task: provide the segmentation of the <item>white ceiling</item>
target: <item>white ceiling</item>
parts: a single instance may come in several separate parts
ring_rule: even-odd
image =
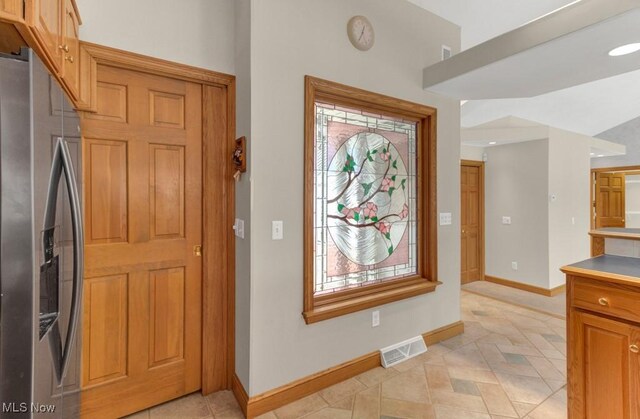
[[[574,132],[593,136],[634,118],[640,116],[640,70],[537,96],[532,98],[514,99],[471,100],[462,107],[462,127],[474,126],[511,115]],[[573,2],[568,0],[408,0],[461,26],[463,49],[468,48],[496,36],[514,29],[541,16]],[[634,54],[632,59],[640,60],[640,55]]]
[[[462,50],[464,50],[523,25],[532,20],[551,12],[572,2],[574,0],[408,0],[411,2],[440,16],[461,27],[462,43]]]

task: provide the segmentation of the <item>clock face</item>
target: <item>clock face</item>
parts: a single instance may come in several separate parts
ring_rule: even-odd
[[[373,27],[367,18],[363,16],[354,16],[349,21],[347,27],[349,39],[356,48],[362,51],[367,51],[373,46],[375,39],[375,35]]]

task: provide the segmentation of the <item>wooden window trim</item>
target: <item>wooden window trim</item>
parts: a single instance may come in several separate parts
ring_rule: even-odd
[[[309,76],[305,76],[305,140],[304,253],[304,308],[303,315],[305,322],[309,324],[434,291],[440,283],[437,278],[437,222],[436,187],[437,183],[436,160],[436,151],[437,109]],[[417,275],[411,277],[374,284],[314,297],[314,219],[313,208],[314,192],[315,105],[317,101],[355,108],[410,120],[417,123],[418,162],[417,167],[418,186],[417,193],[420,204],[417,217],[418,247]]]

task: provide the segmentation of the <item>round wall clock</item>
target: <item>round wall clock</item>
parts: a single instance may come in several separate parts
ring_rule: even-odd
[[[374,45],[375,39],[375,35],[373,27],[369,20],[363,16],[354,16],[349,21],[347,25],[347,30],[350,42],[352,43],[354,47],[362,51],[367,51]]]

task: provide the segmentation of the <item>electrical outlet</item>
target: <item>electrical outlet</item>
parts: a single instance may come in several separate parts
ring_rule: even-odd
[[[502,224],[505,225],[511,225],[511,217],[509,216],[502,216]]]
[[[237,237],[244,239],[244,220],[235,218],[235,222],[233,228]]]
[[[518,269],[518,262],[514,261],[511,264],[512,269],[517,271]]]
[[[283,238],[283,221],[272,221],[272,240],[282,240]]]
[[[372,327],[378,327],[380,324],[380,314],[379,310],[376,310],[372,312]]]

